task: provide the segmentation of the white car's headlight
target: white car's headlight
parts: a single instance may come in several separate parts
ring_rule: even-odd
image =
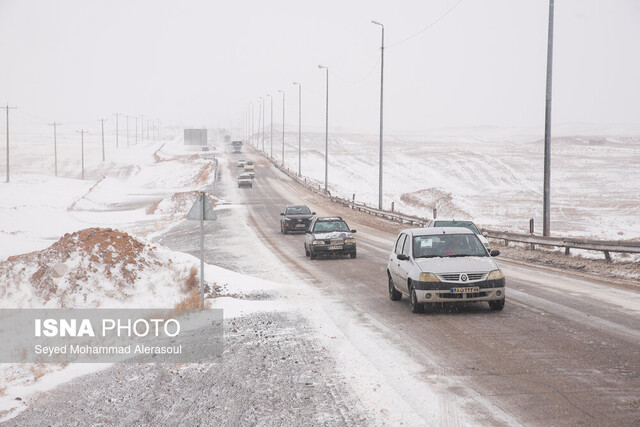
[[[440,282],[440,281],[436,275],[432,273],[428,273],[424,272],[419,274],[419,281],[424,282]]]
[[[498,269],[490,272],[486,280],[496,280],[504,278],[504,276],[501,270],[499,269]]]

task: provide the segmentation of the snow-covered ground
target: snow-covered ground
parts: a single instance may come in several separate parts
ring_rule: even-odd
[[[384,208],[389,210],[393,201],[396,211],[432,218],[433,208],[437,209],[439,218],[471,219],[483,227],[502,230],[528,232],[529,218],[534,218],[537,232],[542,230],[543,159],[543,135],[539,129],[510,129],[485,127],[468,129],[448,129],[419,133],[386,133],[384,140]],[[569,125],[554,127],[551,164],[551,234],[591,237],[606,239],[639,239],[640,184],[640,129],[632,128]],[[379,138],[377,134],[355,134],[329,130],[329,189],[332,194],[350,198],[355,194],[356,200],[378,207],[378,174]],[[324,131],[302,133],[302,174],[324,184]],[[298,132],[286,132],[285,164],[294,171],[298,170]],[[281,161],[281,140],[278,136],[274,141],[274,158]],[[268,131],[265,146],[269,153],[270,141]],[[255,134],[254,142],[261,137]]]
[[[48,139],[38,134],[27,144],[12,151],[12,183],[0,185],[0,276],[3,295],[2,307],[174,307],[188,299],[197,258],[166,248],[153,240],[181,222],[197,191],[213,181],[210,162],[183,148],[178,138],[164,142],[150,141],[134,145],[108,149],[108,162],[100,161],[100,146],[94,143],[87,146],[86,179],[81,181],[75,141],[61,141],[59,176],[54,178]],[[469,217],[484,226],[524,231],[530,217],[540,218],[542,162],[541,142],[534,137],[486,136],[446,134],[387,136],[385,140],[385,206],[394,201],[397,210],[427,216],[435,206],[440,216]],[[407,358],[361,326],[349,323],[349,330],[358,329],[356,342],[341,333],[341,322],[350,322],[349,314],[339,305],[321,305],[313,287],[286,285],[288,274],[265,248],[256,248],[255,259],[274,270],[270,275],[285,283],[270,282],[207,264],[205,275],[219,296],[210,306],[225,308],[225,319],[257,312],[302,313],[314,330],[312,338],[319,341],[349,380],[366,409],[377,408],[374,422],[415,424],[427,420],[438,424],[438,418],[417,418],[394,388],[362,354],[384,347],[376,363]],[[637,239],[640,233],[636,220],[640,201],[638,166],[640,137],[608,137],[603,145],[588,146],[589,137],[567,137],[554,140],[555,184],[554,233]],[[375,205],[377,198],[377,139],[376,135],[332,134],[329,179],[332,192]],[[9,419],[24,409],[26,400],[73,378],[110,366],[73,364],[66,366],[4,364],[0,369],[0,414]],[[323,181],[323,133],[304,134],[303,174]],[[416,368],[409,359],[394,375],[395,381],[428,397],[435,391],[410,377]],[[116,262],[88,249],[105,244],[118,250],[117,238],[140,248],[132,260],[125,250]],[[287,134],[286,160],[291,169],[297,169],[297,149],[297,133]],[[259,290],[278,297],[245,299]],[[132,281],[127,275],[129,260],[139,273]],[[93,227],[99,227],[100,242],[91,242]],[[216,209],[236,209],[241,216],[244,210],[221,203]],[[423,408],[424,414],[439,413],[436,406]],[[243,236],[252,235],[248,225]],[[81,276],[66,275],[70,269]],[[32,250],[38,253],[19,256]]]

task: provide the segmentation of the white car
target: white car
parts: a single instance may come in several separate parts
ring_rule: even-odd
[[[402,230],[399,235],[391,252],[387,268],[389,296],[392,301],[400,301],[403,295],[410,297],[410,309],[415,313],[422,312],[425,304],[477,302],[487,301],[492,310],[502,310],[505,303],[505,277],[493,257],[499,255],[499,251],[495,250],[489,253],[474,232],[464,227],[433,227]]]
[[[432,220],[428,221],[425,227],[463,227],[468,229],[474,232],[478,237],[485,247],[489,250],[489,243],[485,236],[481,233],[475,224],[471,221],[460,221],[454,219],[450,220]]]
[[[243,173],[239,175],[237,179],[239,189],[241,187],[248,187],[252,188],[252,185],[253,181],[252,177],[248,174]]]

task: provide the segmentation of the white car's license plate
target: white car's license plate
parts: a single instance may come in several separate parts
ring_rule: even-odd
[[[331,246],[330,245],[329,250],[342,250],[343,248],[343,246]]]
[[[451,289],[451,293],[459,294],[462,293],[478,293],[480,289],[479,287],[461,287],[459,288],[453,288]]]

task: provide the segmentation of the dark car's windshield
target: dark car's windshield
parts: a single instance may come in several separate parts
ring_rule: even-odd
[[[347,225],[344,221],[317,221],[312,232],[316,233],[320,233],[337,232],[335,231],[342,232],[346,232],[350,231]]]
[[[436,227],[463,227],[468,229],[472,231],[477,234],[480,234],[480,232],[472,221],[436,221],[434,225]]]
[[[311,212],[307,206],[293,206],[291,207],[287,207],[285,213],[285,214],[290,215],[307,215],[311,214]]]
[[[479,240],[475,234],[439,234],[438,235],[414,236],[413,241],[413,254],[414,258],[451,257],[480,256],[488,256],[487,251]]]

